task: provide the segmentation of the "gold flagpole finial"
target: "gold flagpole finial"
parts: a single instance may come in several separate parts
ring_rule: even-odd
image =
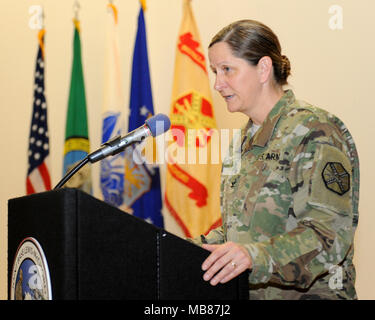
[[[44,40],[45,30],[43,26],[42,29],[39,30],[38,35],[38,39],[39,45],[41,49],[42,53],[42,58],[44,59],[45,54],[44,53]]]
[[[80,5],[78,1],[76,0],[75,1],[73,5],[73,10],[74,14],[73,21],[74,24],[76,29],[80,32],[80,25],[79,18],[78,14],[80,10]]]
[[[140,1],[143,11],[146,11],[146,7],[147,9],[146,4],[146,0],[140,0]]]
[[[113,0],[109,0],[109,2],[107,6],[110,13],[110,10],[112,10],[114,18],[115,24],[119,23],[118,22],[118,12],[116,7],[113,3]]]
[[[39,45],[41,49],[42,53],[42,57],[44,60],[44,44],[45,26],[45,13],[44,6],[41,7],[40,17],[41,21],[40,28],[38,34],[38,39]]]

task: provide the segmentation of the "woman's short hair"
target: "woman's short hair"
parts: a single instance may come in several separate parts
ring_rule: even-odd
[[[253,20],[241,20],[232,23],[225,27],[214,36],[209,46],[210,47],[219,42],[226,42],[231,49],[233,54],[238,57],[246,60],[253,65],[257,65],[260,59],[265,56],[269,56],[272,60],[274,71],[274,80],[280,85],[288,84],[287,79],[291,72],[290,61],[286,56],[281,54],[281,47],[278,38],[270,28],[260,22]]]

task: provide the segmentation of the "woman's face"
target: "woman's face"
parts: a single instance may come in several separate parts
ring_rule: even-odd
[[[224,42],[218,42],[209,48],[208,57],[209,55],[210,66],[216,77],[214,88],[220,93],[227,103],[228,112],[241,112],[249,116],[257,104],[257,102],[261,89],[261,83],[260,74],[258,66],[251,65],[246,60],[237,57],[233,55],[228,44]]]

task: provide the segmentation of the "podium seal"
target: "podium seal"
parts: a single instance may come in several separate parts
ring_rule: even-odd
[[[52,293],[48,265],[43,251],[40,245],[36,239],[29,237],[21,241],[14,259],[11,277],[10,300],[52,300]]]

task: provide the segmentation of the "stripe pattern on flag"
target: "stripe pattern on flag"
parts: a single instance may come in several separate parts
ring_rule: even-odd
[[[27,194],[29,194],[51,190],[51,181],[49,169],[49,140],[47,120],[47,105],[44,92],[44,28],[38,33],[39,44],[34,79],[33,109],[29,139],[28,158],[28,167],[26,183],[26,188]]]

